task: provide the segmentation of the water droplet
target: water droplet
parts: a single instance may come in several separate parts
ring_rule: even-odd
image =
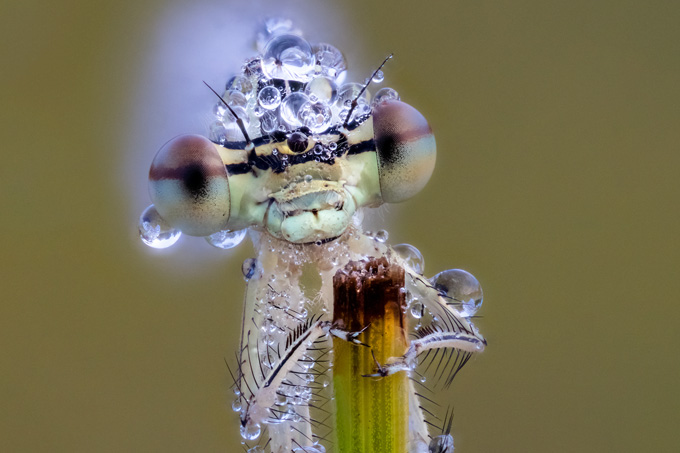
[[[248,440],[254,440],[259,437],[261,432],[261,428],[259,423],[250,423],[250,422],[245,425],[241,425],[240,430],[241,435],[243,439]]]
[[[242,408],[241,400],[240,398],[236,398],[233,402],[231,407],[234,412],[240,412]]]
[[[308,184],[312,182],[313,178],[311,175],[308,174],[304,176],[304,182]]]
[[[178,241],[181,235],[180,230],[172,228],[158,213],[153,205],[151,205],[145,209],[140,217],[139,224],[139,232],[142,242],[151,247],[159,249],[170,247]]]
[[[306,82],[310,80],[313,74],[314,64],[311,47],[308,42],[299,36],[288,34],[282,34],[274,37],[266,44],[262,61],[262,68],[265,75],[270,78],[300,81],[301,82]]]
[[[245,97],[249,97],[252,96],[252,91],[253,87],[250,81],[245,77],[237,75],[230,78],[225,87],[228,92],[237,92]],[[223,97],[228,101],[230,106],[234,106],[233,101],[227,98],[227,94]]]
[[[419,300],[415,299],[414,298],[414,302],[411,305],[411,314],[415,319],[419,319],[423,317],[424,308],[423,304],[417,301]]]
[[[388,240],[389,234],[386,230],[379,230],[375,233],[374,238],[375,240],[382,243],[386,242]]]
[[[384,87],[379,90],[375,95],[372,105],[375,106],[382,102],[390,100],[400,100],[399,94],[392,88]]]
[[[236,107],[245,107],[248,102],[247,97],[242,92],[238,90],[231,89],[227,90],[223,96],[223,98],[229,106],[233,109]],[[247,83],[250,84],[250,82]]]
[[[258,52],[262,53],[265,46],[272,37],[283,34],[293,34],[300,35],[301,33],[299,30],[295,29],[291,20],[279,17],[273,17],[264,21],[257,33],[256,44]]]
[[[479,282],[473,275],[466,271],[459,269],[451,269],[439,273],[430,280],[433,286],[453,302],[459,302],[461,305],[461,315],[465,317],[473,316],[481,306],[483,301],[483,294],[481,286]]]
[[[453,437],[449,434],[443,434],[438,436],[433,437],[429,444],[428,451],[432,453],[454,453],[454,442]]]
[[[315,96],[317,100],[328,104],[332,104],[336,101],[338,94],[338,87],[334,80],[328,77],[320,76],[311,80],[305,87],[305,91],[310,97]]]
[[[244,230],[231,231],[233,230],[223,230],[206,237],[206,241],[211,245],[218,248],[225,249],[229,249],[234,247],[238,245],[242,242],[245,237],[247,230],[243,229]]]
[[[280,90],[273,86],[267,86],[262,88],[258,94],[258,101],[261,106],[265,109],[270,110],[274,110],[280,105],[281,101],[281,95]]]
[[[324,102],[306,102],[300,109],[298,115],[301,120],[303,125],[307,126],[312,132],[319,133],[325,131],[328,127],[332,118],[332,114],[330,106]]]
[[[305,94],[301,92],[295,92],[285,97],[281,104],[280,111],[281,119],[291,126],[294,127],[299,127],[303,125],[300,115],[301,110],[305,104],[309,103],[309,97]]]
[[[424,258],[421,252],[417,248],[412,245],[408,244],[399,244],[394,246],[393,245],[393,250],[400,256],[411,269],[417,273],[422,275],[424,271]]]
[[[346,70],[346,64],[342,53],[332,45],[324,43],[319,43],[314,45],[313,50],[316,62],[320,67],[322,74],[330,77],[336,79],[343,77]]]
[[[372,82],[375,83],[381,83],[384,79],[384,74],[382,70],[378,70],[373,76],[372,78]]]
[[[242,272],[246,281],[252,278],[255,274],[257,267],[258,261],[254,258],[249,258],[244,260],[242,264]]]
[[[277,128],[279,124],[277,116],[274,112],[270,111],[265,111],[260,120],[260,125],[263,133],[268,134],[274,132]]]
[[[339,106],[349,106],[354,99],[359,95],[364,86],[358,83],[347,83],[338,88],[338,97],[335,103]],[[368,90],[364,90],[362,94],[357,100],[357,102],[362,103],[367,103],[370,99]]]

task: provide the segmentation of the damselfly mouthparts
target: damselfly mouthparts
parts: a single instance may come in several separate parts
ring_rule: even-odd
[[[367,87],[384,79],[380,68],[364,83],[343,83],[347,69],[341,52],[329,44],[309,44],[288,20],[267,20],[258,37],[259,54],[247,61],[219,93],[209,137],[181,136],[167,143],[156,155],[148,177],[152,204],[141,216],[140,233],[145,244],[161,248],[174,244],[182,234],[205,237],[215,247],[232,248],[249,233],[258,255],[242,265],[247,287],[243,308],[241,344],[236,356],[233,409],[240,413],[242,438],[256,451],[326,451],[333,418],[328,401],[333,398],[332,379],[334,355],[330,335],[362,346],[362,332],[372,326],[351,332],[333,322],[333,277],[349,263],[376,256],[407,270],[403,289],[407,303],[409,344],[402,354],[357,373],[357,379],[375,379],[406,372],[412,377],[409,400],[409,452],[453,451],[449,414],[444,420],[444,435],[430,436],[426,397],[415,388],[430,374],[434,383],[430,389],[446,388],[473,353],[482,351],[487,343],[470,320],[483,302],[479,282],[464,270],[449,270],[425,279],[422,254],[410,244],[387,245],[387,232],[362,232],[363,209],[410,199],[427,184],[435,164],[435,138],[425,118],[390,88],[382,88],[372,97]]]

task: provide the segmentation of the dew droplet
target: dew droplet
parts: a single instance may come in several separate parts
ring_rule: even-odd
[[[461,315],[465,317],[473,316],[481,306],[483,301],[483,292],[480,283],[473,275],[466,271],[459,269],[451,269],[439,273],[433,277],[430,281],[434,287],[453,302],[457,302],[461,304]]]
[[[394,89],[387,87],[382,88],[376,93],[372,103],[373,106],[377,105],[382,102],[390,100],[400,100],[399,94]]]
[[[335,103],[339,106],[349,106],[355,98],[360,103],[366,103],[369,101],[370,97],[368,90],[364,90],[360,97],[357,99],[357,97],[363,88],[364,86],[358,83],[346,83],[341,86],[338,90],[338,97]]]
[[[250,422],[245,425],[241,425],[240,430],[241,435],[243,439],[248,440],[254,440],[259,437],[261,432],[261,428],[259,423],[250,423]]]
[[[140,217],[139,224],[139,231],[140,237],[143,243],[153,248],[161,249],[169,247],[176,243],[179,239],[181,235],[181,231],[173,228],[158,214],[154,205],[150,205],[143,212]]]
[[[417,248],[412,245],[404,243],[393,246],[393,250],[400,256],[411,269],[417,273],[422,275],[424,271],[424,258],[421,252]]]
[[[382,70],[377,70],[379,71],[376,71],[372,78],[372,82],[375,83],[381,83],[384,79],[384,74]]]
[[[342,53],[335,47],[329,44],[323,43],[318,43],[313,46],[313,50],[316,61],[320,68],[322,74],[330,77],[334,79],[338,79],[343,78],[346,70],[346,64]]]
[[[250,280],[255,274],[257,267],[258,263],[257,259],[253,258],[248,258],[243,261],[242,266],[242,272],[246,281]]]
[[[235,247],[241,243],[245,237],[247,229],[233,231],[231,230],[223,230],[206,237],[206,241],[211,245],[217,248],[225,249],[229,249]]]
[[[260,105],[265,109],[270,110],[274,110],[280,105],[281,101],[281,92],[276,87],[272,86],[267,86],[262,88],[258,94],[258,101]]]
[[[428,449],[429,452],[438,453],[454,453],[454,442],[453,437],[449,434],[441,434],[443,435],[436,436],[432,438],[429,444]]]
[[[233,402],[231,406],[233,411],[236,412],[240,412],[242,408],[241,400],[240,398],[236,398]]]
[[[241,92],[241,91],[233,89],[229,89],[224,93],[223,98],[229,106],[233,109],[236,107],[245,107],[248,102],[246,95]],[[247,83],[250,84],[250,82]]]
[[[300,116],[300,112],[304,105],[309,102],[309,97],[305,94],[301,92],[295,92],[285,97],[281,104],[280,111],[281,119],[289,125],[293,127],[299,127],[303,125],[302,120]]]
[[[418,300],[414,298],[414,302],[411,305],[411,314],[413,318],[418,319],[422,318],[424,310],[424,307],[422,303],[418,302]]]
[[[298,115],[303,125],[307,126],[312,132],[319,133],[325,131],[328,127],[332,118],[332,114],[330,106],[324,102],[306,102],[299,110]]]
[[[309,81],[313,75],[314,63],[311,47],[308,42],[299,36],[291,34],[284,34],[273,37],[266,45],[263,52],[262,67],[264,73],[267,77],[272,78],[305,82]]]
[[[274,112],[270,111],[265,111],[260,119],[260,126],[264,134],[269,134],[275,131],[279,125],[277,116]]]
[[[237,75],[230,78],[226,84],[226,90],[236,93],[237,92],[245,97],[252,96],[252,84],[248,78],[238,75]],[[229,103],[233,108],[232,100],[228,99],[226,94],[224,97]]]
[[[323,76],[319,76],[311,80],[305,87],[305,91],[311,98],[315,95],[316,100],[330,104],[332,104],[336,101],[338,94],[338,87],[334,80],[329,77]]]
[[[379,230],[374,234],[374,239],[379,242],[383,243],[387,241],[389,237],[389,233],[385,230]]]

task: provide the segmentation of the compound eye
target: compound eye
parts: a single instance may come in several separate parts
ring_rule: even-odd
[[[155,156],[149,172],[149,189],[151,198],[158,212],[172,227],[180,230],[185,234],[193,236],[206,236],[225,229],[230,214],[230,190],[225,166],[214,144],[206,138],[195,135],[184,135],[176,138],[165,144]]]
[[[428,122],[416,109],[405,103],[394,100],[389,100],[381,103],[373,108],[373,120],[374,136],[377,150],[381,195],[384,202],[400,202],[410,198],[421,190],[427,183],[434,169],[436,157],[436,146],[434,136]]]
[[[308,144],[308,136],[301,132],[294,132],[288,137],[287,142],[288,146],[290,150],[296,153],[301,153],[307,150]]]

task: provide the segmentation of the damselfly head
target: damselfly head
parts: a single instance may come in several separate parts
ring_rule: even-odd
[[[330,44],[309,44],[287,20],[270,22],[260,37],[260,54],[248,60],[239,73],[230,78],[222,95],[209,86],[218,98],[214,111],[216,117],[208,139],[195,136],[178,137],[167,144],[157,154],[150,171],[150,194],[159,216],[172,228],[192,236],[203,236],[255,227],[285,241],[304,244],[331,240],[342,235],[361,207],[376,207],[384,203],[401,202],[413,196],[425,186],[434,169],[436,150],[434,136],[426,120],[416,109],[401,101],[394,89],[382,88],[372,100],[367,87],[383,80],[381,68],[392,56],[388,56],[365,83],[341,83],[347,71],[343,55]]]

